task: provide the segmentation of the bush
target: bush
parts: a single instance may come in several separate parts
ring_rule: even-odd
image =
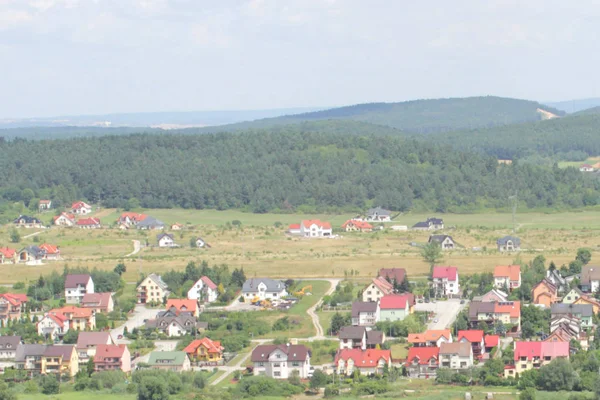
[[[338,388],[333,386],[328,386],[325,388],[324,395],[327,399],[328,398],[339,396],[340,393]]]
[[[169,400],[169,392],[167,386],[163,380],[158,379],[154,379],[149,376],[143,378],[138,386],[138,393],[137,400]]]
[[[529,387],[522,391],[521,392],[519,396],[519,400],[535,400],[536,398],[536,389],[534,388]]]
[[[47,395],[54,394],[58,394],[60,390],[60,383],[55,375],[46,375],[41,377],[39,383],[42,389],[42,393]]]

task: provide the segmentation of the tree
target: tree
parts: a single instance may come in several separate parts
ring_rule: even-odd
[[[549,265],[548,271],[553,271],[557,269],[556,264],[555,265],[554,261],[551,261]]]
[[[521,330],[522,336],[527,339],[530,338],[535,334],[533,325],[530,321],[526,320],[522,325]]]
[[[86,365],[86,370],[88,377],[91,377],[92,375],[95,371],[95,366],[94,361],[92,357],[91,356]]]
[[[331,321],[331,332],[334,336],[335,335],[339,332],[341,328],[347,325],[348,325],[348,318],[344,317],[344,315],[339,313],[340,312],[336,312],[332,318]]]
[[[406,292],[410,292],[410,286],[407,275],[405,274],[403,281],[400,283],[399,287],[399,291],[403,293]]]
[[[60,390],[60,385],[58,380],[56,376],[51,374],[51,375],[43,375],[40,381],[40,385],[42,389],[42,393],[47,395],[54,394],[58,394]]]
[[[519,400],[535,400],[536,398],[536,389],[531,387],[522,390],[519,396]]]
[[[80,332],[74,329],[71,329],[67,331],[67,332],[63,337],[63,343],[66,344],[73,344],[77,343],[79,333]]]
[[[120,276],[127,271],[126,265],[124,263],[120,263],[114,268],[113,272],[117,273]]]
[[[169,392],[166,384],[164,380],[160,379],[156,379],[149,376],[147,377],[143,377],[141,381],[138,386],[138,393],[137,400],[169,400]]]
[[[18,243],[21,241],[21,237],[17,229],[13,228],[11,231],[10,235],[10,239],[12,243]]]
[[[586,265],[590,262],[592,257],[591,253],[588,249],[582,248],[581,248],[577,250],[576,260],[580,262],[581,262],[581,264],[585,266]]]
[[[443,256],[442,252],[441,247],[437,242],[431,242],[424,246],[421,250],[421,254],[423,261],[430,265],[430,275],[432,272],[434,264],[440,264],[443,260]]]
[[[579,378],[568,359],[556,358],[551,363],[540,368],[538,378],[536,382],[538,389],[550,391],[559,391],[563,390],[567,391],[571,391],[575,385],[579,383]]]
[[[17,395],[12,391],[10,391],[8,386],[6,383],[2,382],[1,384],[0,382],[0,400],[17,400]]]
[[[323,373],[321,369],[315,369],[312,376],[310,380],[310,388],[314,390],[323,387],[327,385],[328,379],[327,375]]]

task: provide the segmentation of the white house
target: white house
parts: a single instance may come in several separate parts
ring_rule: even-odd
[[[439,366],[442,368],[448,368],[456,370],[461,369],[467,369],[473,366],[473,352],[471,343],[467,342],[454,342],[452,343],[442,343],[439,352]]]
[[[460,290],[459,281],[459,277],[457,267],[448,267],[436,266],[433,270],[432,281],[432,285],[434,289],[437,296],[449,296],[458,295]]]
[[[384,222],[388,222],[391,221],[391,211],[379,207],[378,207],[367,210],[366,221]]]
[[[394,289],[393,284],[388,282],[384,277],[380,276],[376,278],[373,278],[371,283],[363,290],[362,297],[363,302],[379,301],[384,295],[392,294]]]
[[[454,250],[456,247],[455,243],[452,237],[448,235],[431,235],[429,238],[428,243],[436,243],[440,245],[441,249],[445,251],[448,250]]]
[[[353,374],[354,370],[358,370],[361,375],[373,375],[382,374],[385,370],[386,364],[389,369],[391,366],[391,350],[386,350],[370,349],[364,350],[356,348],[352,349],[348,349],[338,350],[334,361],[338,375],[349,375]]]
[[[47,314],[41,318],[37,324],[37,331],[40,336],[46,337],[50,338],[55,341],[61,338],[69,329],[69,321],[64,315],[60,314]]]
[[[60,215],[53,217],[53,221],[54,225],[59,226],[65,226],[70,227],[74,226],[76,222],[75,217],[73,214],[69,214],[63,211]]]
[[[39,212],[41,212],[46,211],[51,209],[52,207],[52,202],[51,200],[43,199],[39,201],[39,208],[38,206]]]
[[[90,293],[94,293],[94,283],[90,275],[86,274],[68,274],[65,280],[65,298],[67,304],[80,304],[85,294]]]
[[[138,304],[155,303],[161,303],[166,296],[167,298],[170,293],[167,285],[162,279],[159,275],[152,273],[145,278],[136,289],[137,293]]]
[[[82,215],[86,215],[92,212],[92,207],[88,204],[82,201],[78,201],[73,203],[71,207],[71,211],[73,214]]]
[[[279,299],[288,295],[285,284],[281,281],[268,278],[252,278],[245,281],[242,288],[242,295],[246,302],[250,302],[256,297],[261,300],[268,299]]]
[[[289,226],[288,232],[293,235],[298,235],[304,237],[309,237],[313,238],[320,237],[330,237],[332,234],[332,228],[330,222],[323,222],[319,220],[303,220],[299,225],[293,224]]]
[[[209,278],[207,276],[203,276],[194,284],[187,294],[187,298],[189,299],[211,303],[217,300],[218,296],[218,288],[216,284]]]
[[[310,377],[310,356],[308,348],[303,345],[294,345],[289,344],[285,345],[259,345],[252,351],[251,360],[254,364],[253,375],[264,375],[276,379],[286,379],[291,376],[297,371],[299,378],[306,379]]]
[[[172,234],[162,233],[157,235],[158,248],[159,247],[175,247],[177,246],[175,242],[174,241],[174,235]]]
[[[379,322],[380,318],[380,311],[379,302],[363,302],[357,301],[352,304],[352,310],[351,314],[352,320],[352,325],[367,326],[372,326]]]
[[[594,172],[594,167],[588,164],[584,164],[580,166],[579,171],[584,172]]]
[[[500,289],[507,288],[511,290],[521,287],[521,270],[520,265],[508,265],[506,266],[496,266],[494,273],[494,287]]]

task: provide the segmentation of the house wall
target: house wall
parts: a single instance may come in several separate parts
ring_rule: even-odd
[[[165,291],[154,282],[151,278],[147,277],[137,288],[137,293],[139,294],[144,292],[146,295],[146,303],[154,302],[158,303],[162,303],[163,299],[165,295]],[[145,291],[141,288],[145,286],[147,288]],[[141,301],[138,299],[138,303]]]
[[[574,304],[580,297],[580,295],[574,290],[572,290],[569,292],[563,297],[562,302],[562,303],[569,304]]]
[[[381,309],[380,314],[380,321],[400,321],[404,319],[408,315],[408,311],[405,309]]]
[[[473,357],[461,357],[456,354],[452,355],[440,355],[440,367],[455,369],[463,369],[470,368],[473,364]]]
[[[121,368],[123,372],[130,372],[131,370],[131,355],[129,350],[127,346],[125,346],[123,355],[121,359]]]
[[[375,301],[379,301],[384,295],[384,294],[374,283],[370,283],[367,287],[363,292],[362,297],[362,301],[367,302]]]

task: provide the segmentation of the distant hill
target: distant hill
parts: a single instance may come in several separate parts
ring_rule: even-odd
[[[595,106],[597,107],[594,107],[582,110],[575,113],[572,115],[583,115],[596,114],[600,114],[600,106]]]
[[[589,98],[587,99],[579,99],[566,101],[552,102],[545,102],[546,105],[563,111],[569,113],[575,113],[583,110],[592,108],[600,106],[600,98]]]
[[[561,111],[533,101],[488,96],[480,97],[422,100],[394,103],[371,103],[335,108],[319,111],[219,126],[203,128],[205,132],[233,131],[253,129],[266,129],[276,126],[293,124],[306,121],[338,119],[352,120],[387,126],[414,133],[429,133],[442,132],[489,127],[536,121],[543,119],[552,114],[559,116],[566,115]]]

